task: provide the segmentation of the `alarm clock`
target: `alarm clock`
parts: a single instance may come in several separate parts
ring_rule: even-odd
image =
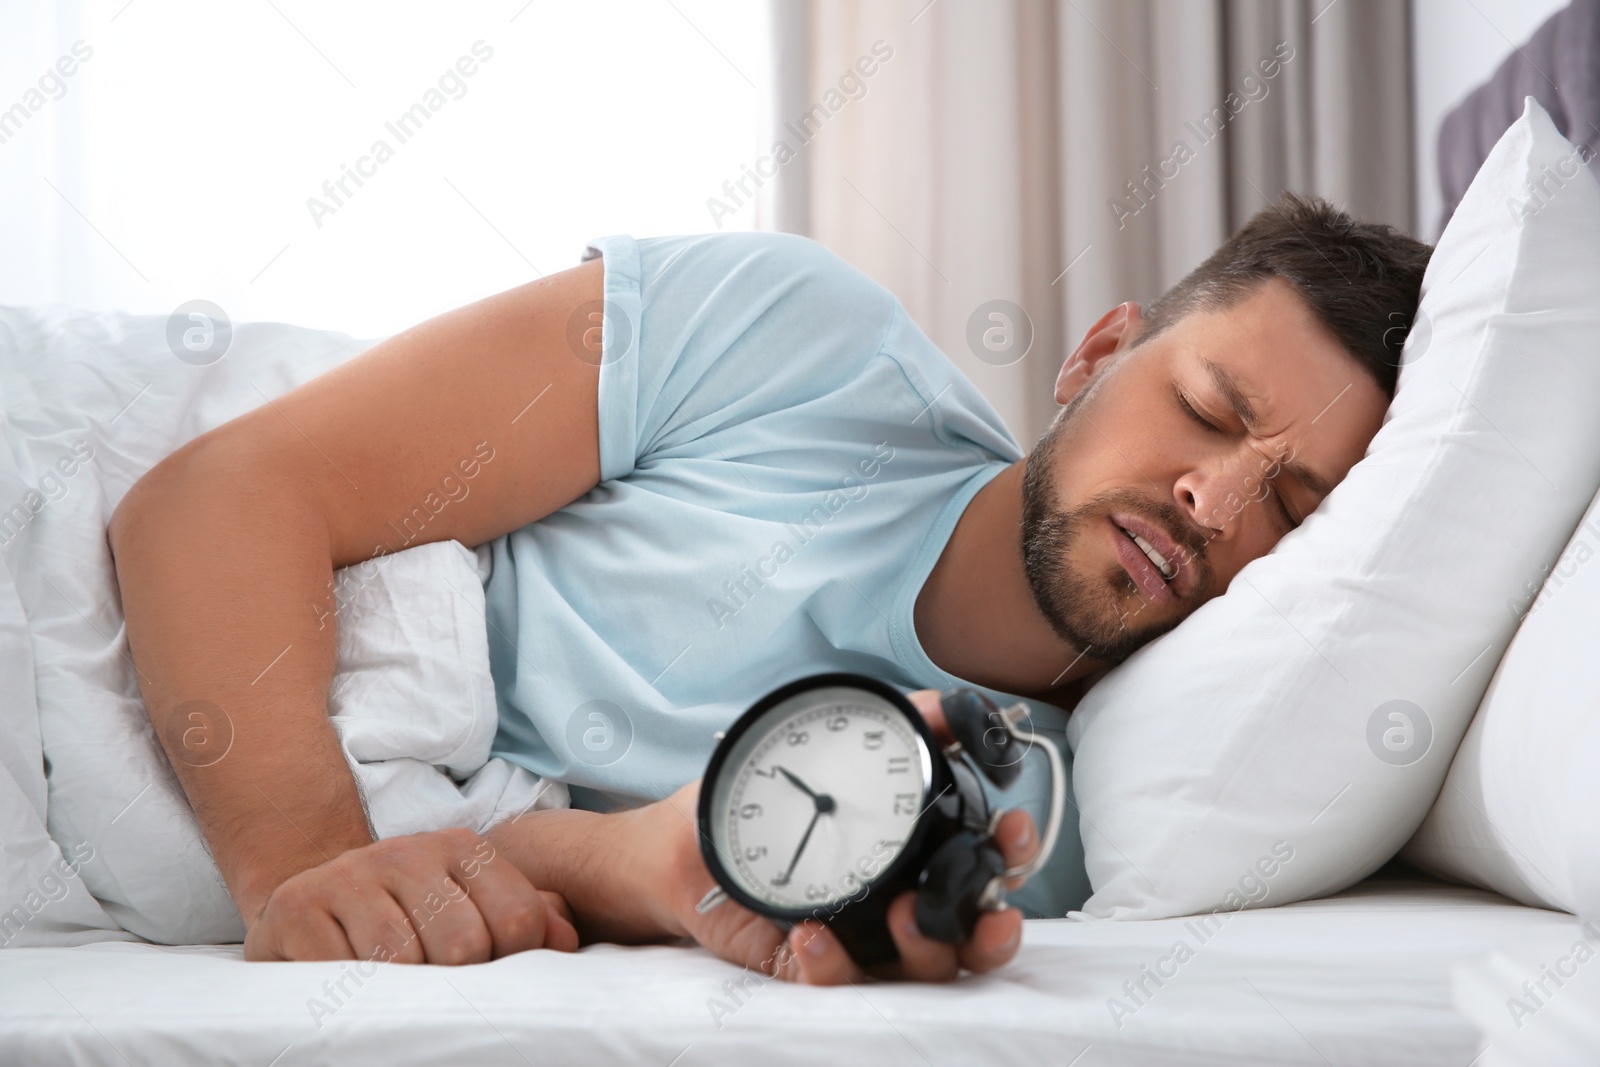
[[[829,672],[793,681],[759,699],[720,737],[700,787],[698,821],[701,854],[717,885],[698,905],[702,913],[730,899],[786,928],[809,918],[827,923],[856,962],[868,968],[899,958],[885,919],[889,904],[903,891],[917,889],[916,920],[924,935],[950,943],[967,941],[983,911],[1003,908],[1007,880],[1032,874],[1047,861],[1058,834],[1066,785],[1063,763],[1052,742],[1020,727],[1028,709],[1021,703],[1002,710],[975,689],[957,689],[941,694],[941,705],[955,741],[941,749],[915,706],[896,688],[864,675]],[[990,810],[979,775],[1003,789],[1014,782],[1029,751],[1042,751],[1052,766],[1051,802],[1037,857],[1027,865],[1007,869],[992,836],[1002,810]]]

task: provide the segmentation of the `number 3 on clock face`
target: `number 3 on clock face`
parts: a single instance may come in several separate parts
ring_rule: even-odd
[[[919,819],[932,799],[933,763],[926,728],[886,695],[857,685],[797,685],[775,692],[737,722],[708,770],[702,814],[711,842],[706,856],[721,884],[743,904],[772,917],[795,921],[844,904],[889,873],[914,837]]]

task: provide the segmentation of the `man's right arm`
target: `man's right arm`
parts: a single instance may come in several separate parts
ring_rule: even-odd
[[[249,925],[284,880],[372,840],[359,795],[329,719],[327,700],[336,655],[332,570],[413,544],[452,539],[474,546],[534,521],[586,493],[599,479],[597,320],[578,323],[588,349],[569,349],[569,321],[599,304],[603,267],[596,261],[452,311],[396,336],[321,377],[190,442],[143,476],[118,506],[109,528],[132,656],[145,704],[238,908]]]

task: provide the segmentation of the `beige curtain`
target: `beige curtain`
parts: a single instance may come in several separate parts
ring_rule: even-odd
[[[1061,361],[1092,321],[1121,300],[1152,301],[1284,189],[1318,193],[1365,217],[1413,231],[1407,4],[1390,0],[904,0],[776,0],[780,80],[777,136],[798,149],[775,183],[780,227],[811,234],[896,293],[922,328],[985,392],[1026,446],[1054,414],[1051,386]],[[1011,323],[995,300],[1021,307],[1028,323]],[[1032,347],[1018,360],[1016,341],[1031,323]]]

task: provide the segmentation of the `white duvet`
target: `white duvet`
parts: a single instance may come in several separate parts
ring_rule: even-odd
[[[134,480],[184,442],[303,383],[367,347],[345,335],[271,324],[237,326],[224,358],[206,367],[183,362],[169,348],[164,317],[0,308],[0,782],[0,946],[65,945],[134,936],[171,944],[241,940],[244,930],[143,709],[124,635],[115,574],[104,532],[110,515]],[[338,572],[339,656],[329,707],[381,837],[459,824],[481,829],[509,813],[567,803],[566,789],[488,755],[497,721],[488,663],[482,584],[487,556],[447,542],[421,546]],[[193,720],[194,759],[227,760],[230,726],[217,716]]]

